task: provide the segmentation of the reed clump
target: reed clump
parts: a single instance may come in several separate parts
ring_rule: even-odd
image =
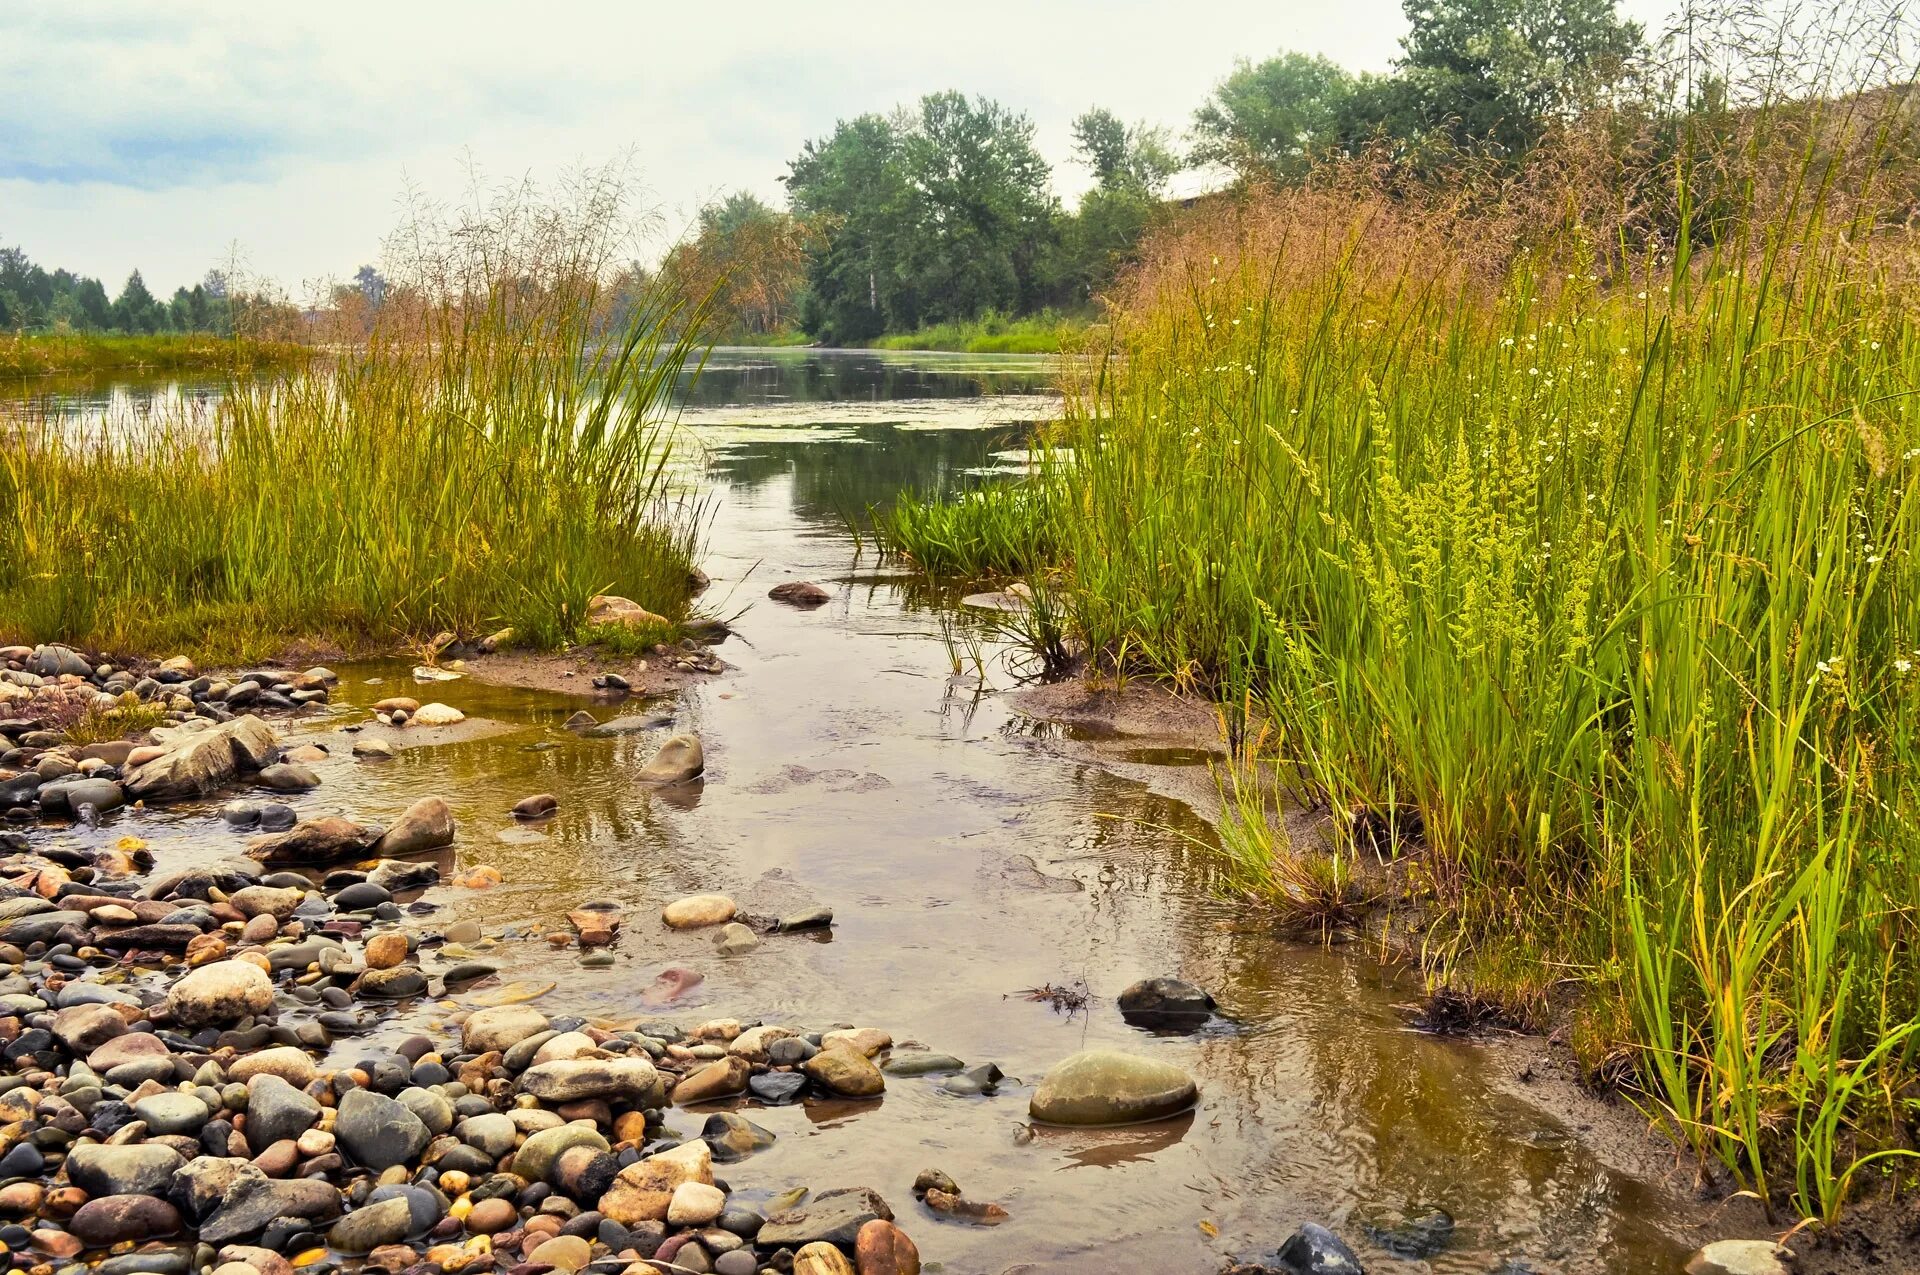
[[[391,247],[398,280],[363,347],[277,380],[236,380],[220,401],[83,437],[44,418],[11,421],[0,473],[0,636],[23,641],[59,640],[117,652],[191,651],[204,660],[260,658],[294,638],[387,648],[446,629],[477,634],[507,625],[522,642],[548,647],[580,635],[592,594],[618,593],[673,621],[685,616],[699,509],[668,482],[666,420],[674,380],[698,357],[703,305],[661,290],[613,299],[605,284],[624,247],[623,182],[600,172],[549,201],[522,187],[464,211],[418,210]]]
[[[1568,143],[1523,176],[1437,189],[1391,188],[1352,169],[1191,217],[1158,238],[1114,307],[1111,356],[1071,384],[1066,418],[1042,440],[1040,472],[1017,488],[934,512],[906,508],[881,528],[894,547],[923,562],[1022,572],[1041,559],[1066,627],[1096,663],[1249,705],[1271,743],[1258,767],[1330,811],[1334,855],[1391,858],[1424,902],[1418,947],[1439,980],[1485,989],[1502,969],[1538,1004],[1544,969],[1582,993],[1570,1038],[1714,1169],[1794,1215],[1831,1220],[1866,1173],[1908,1172],[1920,1012],[1920,578],[1920,305],[1904,106],[1886,116],[1853,103],[1745,124],[1714,165],[1685,145],[1627,182],[1620,147]],[[1298,896],[1298,849],[1264,842],[1266,819],[1231,820],[1233,859]],[[1043,534],[1027,536],[1017,511],[1050,510]],[[1008,541],[997,561],[949,552]]]

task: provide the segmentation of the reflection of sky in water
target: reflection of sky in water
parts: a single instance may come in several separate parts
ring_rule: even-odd
[[[1130,1130],[1021,1134],[1027,1085],[991,1101],[943,1095],[936,1079],[892,1079],[883,1102],[752,1111],[781,1141],[726,1174],[748,1202],[792,1186],[872,1185],[890,1200],[927,1259],[954,1271],[999,1271],[1024,1260],[1050,1272],[1217,1269],[1224,1254],[1266,1259],[1299,1221],[1332,1221],[1382,1270],[1403,1269],[1363,1245],[1356,1209],[1432,1201],[1457,1216],[1459,1235],[1431,1271],[1482,1275],[1510,1256],[1570,1274],[1677,1269],[1688,1210],[1676,1197],[1612,1172],[1560,1120],[1506,1092],[1496,1055],[1408,1032],[1401,1008],[1419,988],[1357,952],[1282,945],[1223,891],[1209,829],[1173,794],[1207,778],[1192,753],[1135,741],[1102,765],[1008,708],[991,630],[855,547],[848,526],[905,488],[941,495],[1018,468],[1045,361],[995,377],[982,361],[754,353],[743,357],[787,402],[737,411],[701,403],[686,414],[716,509],[703,565],[715,579],[705,605],[740,619],[720,653],[738,669],[661,706],[586,704],[599,718],[664,709],[705,740],[710,771],[697,792],[648,791],[631,778],[665,729],[595,740],[559,728],[580,698],[493,688],[469,679],[416,689],[401,664],[344,665],[336,720],[314,728],[334,747],[317,790],[291,798],[301,811],[389,820],[418,795],[437,791],[453,803],[462,833],[450,863],[498,865],[506,884],[486,893],[436,886],[423,932],[468,916],[491,928],[563,925],[565,910],[593,897],[619,900],[627,915],[612,969],[589,969],[531,937],[498,948],[507,976],[557,984],[539,1006],[631,1021],[642,989],[667,965],[690,965],[707,977],[680,1022],[722,1014],[815,1026],[859,1022],[1028,1080],[1080,1047],[1115,1046],[1179,1062],[1199,1078],[1203,1099],[1190,1119]],[[837,911],[831,938],[775,937],[747,957],[719,959],[705,935],[666,932],[657,910],[679,893],[723,889],[754,913],[825,903]],[[395,692],[439,699],[496,724],[376,765],[354,762],[336,725],[364,720],[366,704]],[[1174,973],[1212,989],[1231,1022],[1193,1037],[1146,1036],[1118,1020],[1111,998],[1135,977]],[[245,843],[202,807],[136,817],[163,865],[234,860]],[[992,1230],[941,1224],[913,1204],[907,1185],[932,1164],[1013,1215]],[[948,398],[796,400],[828,381],[911,394],[945,367],[964,392]],[[1071,1021],[1018,995],[1027,986],[1085,980],[1095,1000]],[[823,581],[835,598],[810,613],[767,602],[766,589],[788,578]],[[985,644],[988,687],[954,672],[953,633]],[[516,825],[506,807],[539,790],[559,795],[557,818]],[[48,840],[110,842],[135,823],[128,814]],[[999,403],[980,399],[983,377],[1017,388]],[[690,1134],[699,1119],[674,1112],[669,1125]]]

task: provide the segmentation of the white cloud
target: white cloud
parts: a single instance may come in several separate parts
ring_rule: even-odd
[[[0,243],[21,245],[36,260],[118,280],[137,265],[157,288],[193,280],[240,242],[254,269],[292,286],[373,260],[405,180],[448,198],[464,186],[463,156],[496,175],[544,174],[633,151],[646,185],[671,221],[684,221],[702,200],[738,186],[777,199],[786,160],[839,119],[951,87],[989,95],[1030,114],[1065,195],[1083,181],[1067,164],[1071,117],[1094,104],[1178,128],[1237,57],[1262,58],[1283,47],[1324,53],[1354,68],[1385,68],[1403,25],[1397,0],[1357,0],[1340,6],[1248,0],[1189,5],[1120,0],[983,1],[967,7],[740,0],[721,5],[354,2],[305,7],[182,2],[161,7],[127,2],[0,9],[0,229]]]

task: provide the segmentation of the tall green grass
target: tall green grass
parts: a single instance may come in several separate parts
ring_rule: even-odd
[[[238,381],[212,409],[84,435],[48,419],[13,422],[0,466],[0,632],[14,640],[61,640],[121,652],[189,651],[204,659],[255,659],[296,638],[386,647],[448,629],[471,634],[510,625],[523,642],[549,646],[579,635],[593,593],[619,593],[672,620],[685,615],[699,511],[669,486],[664,423],[676,377],[698,357],[702,305],[656,290],[610,330],[601,285],[606,205],[571,219],[516,205],[425,246],[413,286],[389,306],[366,348],[278,380]]]
[[[1160,238],[1119,306],[1111,357],[1074,390],[1032,481],[940,512],[903,507],[882,530],[892,547],[928,564],[1027,573],[1042,559],[1071,631],[1102,662],[1255,708],[1281,782],[1325,804],[1343,851],[1398,854],[1435,918],[1421,948],[1439,978],[1549,969],[1585,990],[1575,1035],[1592,1065],[1623,1058],[1644,1104],[1706,1160],[1783,1208],[1830,1220],[1863,1169],[1906,1151],[1920,980],[1914,947],[1920,910],[1920,510],[1920,296],[1909,283],[1920,251],[1859,173],[1843,173],[1819,130],[1781,177],[1718,189],[1714,242],[1695,242],[1693,171],[1680,166],[1662,216],[1591,220],[1577,192],[1503,210],[1478,199],[1307,189],[1204,214]],[[1001,545],[997,563],[954,548]],[[1239,843],[1267,824],[1237,820]]]

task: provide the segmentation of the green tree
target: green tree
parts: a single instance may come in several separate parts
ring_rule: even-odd
[[[1106,108],[1092,108],[1078,117],[1072,126],[1077,160],[1093,171],[1098,186],[1104,190],[1134,190],[1157,197],[1180,165],[1164,130],[1143,124],[1127,125]]]
[[[164,326],[164,316],[160,306],[146,286],[139,270],[135,269],[130,274],[112,308],[113,326],[129,334],[155,333]]]
[[[1354,127],[1348,110],[1357,85],[1354,76],[1325,57],[1288,52],[1255,64],[1242,60],[1194,115],[1192,161],[1229,167],[1244,179],[1293,179],[1302,176],[1316,158],[1339,142]]]
[[[1410,27],[1397,68],[1423,128],[1464,145],[1491,144],[1513,158],[1532,148],[1552,122],[1569,117],[1618,87],[1631,73],[1645,46],[1640,25],[1620,19],[1613,0],[1404,0]]]
[[[810,334],[835,343],[852,343],[934,322],[971,319],[989,309],[1023,313],[1051,299],[1048,267],[1056,235],[1057,203],[1048,190],[1049,169],[1034,146],[1031,120],[988,99],[948,92],[927,96],[913,109],[843,121],[825,141],[808,142],[785,176],[795,214],[809,230],[806,292],[800,307],[800,323]]]

